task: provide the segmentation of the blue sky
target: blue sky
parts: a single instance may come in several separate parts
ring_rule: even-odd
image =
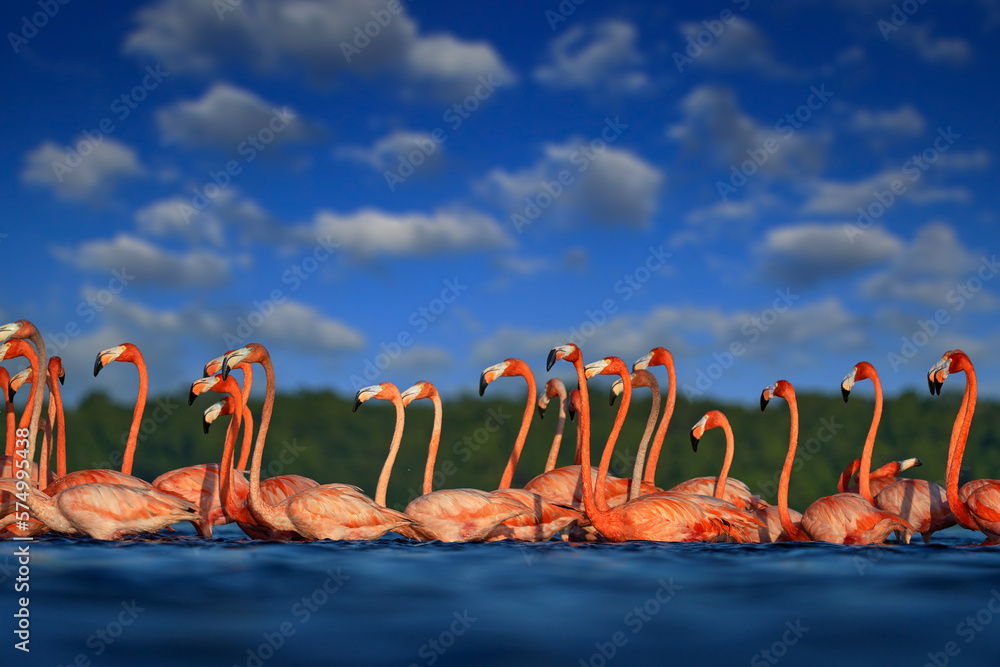
[[[175,391],[197,377],[204,361],[251,340],[269,346],[281,388],[328,387],[346,394],[374,381],[433,381],[446,393],[475,390],[480,370],[511,355],[525,358],[543,381],[545,353],[554,345],[577,341],[588,360],[615,354],[630,362],[658,344],[674,351],[682,400],[703,395],[755,402],[762,387],[783,376],[799,387],[832,392],[857,360],[871,360],[889,392],[925,387],[925,372],[947,348],[963,347],[980,367],[984,393],[1000,392],[997,282],[996,72],[1000,10],[996,2],[898,3],[868,1],[667,3],[595,2],[421,3],[374,0],[104,3],[49,2],[5,2],[7,120],[3,125],[4,225],[0,245],[7,275],[0,318],[33,320],[66,363],[70,401],[98,388],[127,400],[132,383],[90,373],[97,351],[131,340],[147,355],[152,391]]]

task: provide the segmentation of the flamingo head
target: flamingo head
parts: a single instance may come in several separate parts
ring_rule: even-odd
[[[22,357],[33,358],[35,354],[31,344],[26,341],[14,338],[16,339],[10,339],[0,344],[0,359],[12,359],[18,357]]]
[[[430,381],[419,381],[400,394],[404,407],[408,406],[410,402],[425,398],[433,398],[439,395],[435,387]]]
[[[61,357],[57,356],[54,356],[49,358],[48,367],[48,373],[49,377],[56,377],[61,385],[64,385],[65,379],[65,370],[62,363]]]
[[[571,343],[552,348],[548,354],[546,370],[550,371],[552,367],[558,360],[563,359],[571,363],[574,363],[582,358],[580,350],[577,345]]]
[[[971,362],[966,354],[958,349],[947,351],[938,362],[932,367],[928,373],[928,383],[931,394],[939,394],[944,381],[950,374],[966,370],[971,367]]]
[[[231,398],[227,396],[222,400],[212,405],[204,411],[203,424],[204,433],[208,435],[211,424],[220,416],[231,414],[233,413],[233,402]]]
[[[544,418],[544,413],[549,401],[553,398],[559,397],[561,401],[565,401],[567,394],[565,385],[560,378],[550,378],[545,385],[545,390],[538,400],[538,410],[540,418]]]
[[[633,371],[646,369],[650,366],[665,366],[672,365],[673,361],[672,354],[666,349],[662,347],[653,347],[651,351],[636,361],[632,367]]]
[[[848,402],[851,389],[858,378],[857,376],[859,368],[858,368],[857,364],[843,380],[841,386],[841,391],[844,402]]]
[[[547,408],[550,398],[545,392],[538,398],[537,405],[537,410],[540,418],[544,418],[544,414]]]
[[[763,411],[775,395],[774,385],[769,385],[763,390],[761,395],[760,402],[761,411]]]
[[[359,390],[356,395],[352,411],[356,411],[361,404],[372,398],[390,401],[401,397],[397,387],[393,383],[387,382],[377,384],[366,387]]]
[[[126,349],[125,343],[111,348],[106,349],[98,353],[94,365],[94,376],[96,377],[104,366],[113,361],[117,360],[122,356]]]
[[[617,378],[612,385],[610,389],[609,398],[609,403],[612,407],[614,405],[617,397],[623,392],[624,386],[624,382],[621,378]]]
[[[31,367],[27,367],[10,378],[8,385],[8,400],[12,402],[16,392],[21,386],[31,378]]]
[[[11,338],[20,339],[29,337],[34,329],[33,325],[26,320],[20,320],[0,326],[0,342],[4,342]]]
[[[509,359],[489,367],[483,370],[480,378],[479,391],[480,396],[483,396],[486,388],[490,383],[498,377],[504,376],[512,361]]]
[[[191,406],[196,398],[203,393],[212,389],[216,384],[216,383],[221,381],[221,375],[217,375],[199,379],[193,382],[189,393],[188,404]]]
[[[568,413],[571,420],[575,418],[576,413],[582,411],[582,401],[580,393],[578,389],[574,389],[570,394],[568,400]]]
[[[232,351],[224,355],[221,371],[224,380],[229,374],[238,364],[243,362],[250,363],[263,363],[269,356],[265,347],[258,343],[249,343],[243,347]]]
[[[226,355],[222,355],[215,358],[206,363],[203,369],[203,377],[209,377],[218,373],[219,373],[223,365],[223,362]],[[235,350],[231,350],[228,354],[235,352]]]
[[[690,438],[693,450],[697,453],[698,444],[705,431],[707,428],[708,415],[706,413],[692,428],[690,434]]]
[[[606,375],[618,375],[624,379],[629,376],[627,368],[624,363],[620,358],[611,356],[591,363],[585,366],[584,373],[586,378],[590,379],[599,374]]]

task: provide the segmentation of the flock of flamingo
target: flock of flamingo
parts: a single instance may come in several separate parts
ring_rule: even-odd
[[[98,353],[94,375],[112,361],[133,362],[139,370],[139,391],[121,471],[101,469],[65,472],[65,431],[58,388],[64,377],[59,357],[47,358],[44,342],[33,324],[23,319],[0,327],[0,360],[26,356],[29,367],[12,378],[0,366],[6,401],[7,442],[0,472],[0,537],[28,537],[46,532],[108,540],[160,530],[181,521],[190,521],[202,537],[212,537],[213,526],[234,522],[251,538],[274,540],[372,540],[391,532],[413,540],[470,541],[516,540],[625,541],[629,540],[759,542],[816,540],[842,544],[881,544],[894,532],[905,543],[916,532],[928,543],[933,533],[955,524],[984,533],[984,545],[1000,545],[1000,480],[981,479],[958,486],[959,473],[976,401],[976,373],[966,353],[950,350],[927,372],[931,393],[938,393],[949,374],[965,372],[967,384],[949,443],[946,488],[925,480],[895,477],[901,470],[921,464],[917,459],[893,462],[871,472],[873,447],[882,409],[881,387],[875,369],[867,362],[858,363],[841,383],[845,402],[855,382],[869,378],[875,386],[875,412],[861,456],[850,463],[839,478],[838,493],[817,499],[802,513],[788,508],[788,488],[798,440],[798,413],[793,385],[782,379],[762,391],[761,410],[776,396],[788,402],[791,423],[788,450],[781,473],[776,507],[763,501],[742,482],[727,475],[734,456],[734,436],[726,417],[716,409],[707,413],[690,430],[694,449],[707,430],[719,427],[725,432],[727,450],[720,475],[691,479],[665,491],[654,484],[656,466],[677,395],[672,354],[660,346],[633,363],[631,373],[621,358],[609,357],[584,365],[579,347],[571,343],[551,349],[546,369],[561,360],[574,365],[579,386],[570,393],[559,379],[549,379],[536,407],[542,415],[550,401],[558,398],[559,420],[544,472],[518,490],[510,487],[536,406],[536,382],[526,362],[510,358],[481,372],[480,395],[498,377],[521,376],[527,381],[528,397],[521,426],[497,490],[431,489],[442,421],[441,399],[431,382],[419,382],[402,392],[388,381],[358,390],[353,409],[373,398],[395,405],[395,429],[373,500],[353,484],[322,484],[297,474],[260,479],[263,451],[274,402],[275,377],[266,348],[254,342],[210,361],[191,389],[189,403],[205,391],[223,394],[222,400],[204,411],[204,429],[222,415],[231,415],[219,463],[198,464],[166,472],[150,483],[130,474],[147,390],[146,368],[138,348],[128,343]],[[421,494],[400,511],[386,507],[387,486],[402,437],[405,406],[425,397],[434,404],[434,420]],[[607,472],[635,387],[651,388],[653,404],[631,478],[618,478]],[[598,468],[591,466],[588,380],[598,374],[617,376],[610,399],[622,398]],[[255,362],[265,369],[266,395],[255,440],[251,444],[254,420],[246,405]],[[566,415],[578,420],[576,464],[555,468]],[[664,365],[670,379],[663,416],[654,432],[660,406],[659,385],[648,367]],[[27,382],[33,387],[17,425],[12,393]],[[55,474],[48,468],[53,448],[57,451]],[[41,417],[46,388],[49,394],[46,417]],[[243,472],[252,453],[249,482]],[[242,371],[242,387],[231,372]],[[40,461],[33,467],[37,440]],[[241,456],[234,466],[238,438]]]

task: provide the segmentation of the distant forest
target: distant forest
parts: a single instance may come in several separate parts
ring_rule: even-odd
[[[373,399],[352,413],[352,399],[332,392],[278,393],[264,456],[264,477],[282,473],[299,473],[322,482],[354,483],[372,495],[389,446],[394,424],[393,406]],[[731,473],[769,502],[776,502],[777,479],[787,450],[790,416],[786,401],[776,398],[763,413],[745,406],[689,401],[679,396],[657,469],[656,484],[665,489],[691,477],[717,474],[723,459],[725,440],[722,428],[708,431],[694,454],[688,437],[691,426],[709,409],[721,409],[732,423],[737,448]],[[525,404],[488,391],[485,396],[458,397],[444,402],[442,442],[436,465],[435,488],[496,489],[519,427]],[[859,456],[872,418],[873,401],[870,389],[861,385],[846,404],[837,395],[799,395],[800,427],[798,455],[790,486],[790,504],[802,510],[818,496],[835,493],[838,475],[848,462]],[[220,396],[206,393],[189,408],[184,397],[170,395],[149,397],[132,473],[149,480],[172,468],[219,460],[229,417],[219,417],[208,435],[202,433],[202,412]],[[960,399],[960,387],[938,398],[907,393],[886,400],[874,453],[873,468],[896,459],[920,457],[924,465],[906,474],[943,483],[948,440]],[[119,467],[134,406],[114,403],[104,394],[92,394],[66,413],[68,469]],[[424,399],[407,408],[403,440],[388,491],[388,505],[400,508],[419,493],[432,423],[432,405]],[[998,403],[982,401],[977,406],[961,478],[1000,477]],[[515,473],[513,486],[520,486],[542,471],[558,419],[555,401],[541,420],[535,412],[522,458]],[[636,449],[648,415],[651,400],[638,388],[611,465],[613,474],[629,477]],[[592,384],[592,445],[595,465],[612,426],[617,407],[608,407],[606,382]],[[573,463],[576,422],[567,420],[559,466]],[[250,402],[259,425],[260,402]]]

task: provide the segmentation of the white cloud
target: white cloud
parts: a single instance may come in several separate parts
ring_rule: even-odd
[[[337,149],[334,154],[340,158],[354,160],[368,165],[373,169],[380,172],[387,169],[395,169],[401,157],[407,156],[414,150],[420,151],[424,157],[423,165],[431,166],[440,164],[444,150],[443,144],[438,144],[430,133],[397,130],[379,139],[369,148],[354,146],[348,146]]]
[[[431,214],[415,213],[392,213],[366,207],[348,215],[325,211],[317,213],[312,224],[305,228],[299,227],[295,233],[300,240],[312,242],[316,237],[331,238],[343,250],[360,256],[385,255],[404,256],[409,255],[426,256],[439,254],[508,248],[513,246],[513,241],[494,219],[478,212],[466,210],[437,210]]]
[[[195,207],[191,197],[174,196],[155,201],[135,213],[136,228],[143,235],[159,238],[183,238],[192,243],[205,242],[221,247],[227,240],[238,238],[242,241],[281,242],[287,234],[278,221],[261,207],[255,200],[242,196],[237,188],[231,187],[223,190],[200,210]]]
[[[703,66],[728,71],[753,71],[770,78],[791,78],[800,76],[795,69],[778,61],[772,51],[770,42],[757,26],[740,16],[734,16],[730,22],[723,23],[717,19],[710,19],[721,25],[721,33],[715,37],[702,22],[683,22],[678,27],[684,39],[684,49],[678,46],[677,53],[690,57],[686,50],[689,38],[698,45],[700,32],[715,38],[707,46],[703,46],[697,56],[692,58],[693,63],[680,63],[681,68]]]
[[[913,51],[924,61],[930,63],[943,63],[956,66],[964,65],[972,59],[972,48],[967,40],[957,37],[946,38],[942,37],[935,38],[930,35],[931,26],[927,24],[907,24],[898,30],[889,34],[890,40],[897,41],[909,50]]]
[[[238,146],[252,136],[261,141],[269,135],[274,145],[308,139],[314,132],[288,107],[279,107],[248,91],[221,82],[215,84],[199,99],[178,102],[157,112],[157,119],[164,143],[178,143],[191,147],[214,146],[230,152],[236,152]]]
[[[310,350],[318,352],[336,352],[362,349],[364,342],[364,335],[340,321],[328,318],[312,306],[298,301],[287,300],[274,306],[274,310],[253,333],[253,338],[298,350]]]
[[[908,135],[919,135],[924,132],[927,123],[924,117],[916,108],[909,104],[904,104],[896,110],[874,111],[866,109],[859,109],[853,113],[849,121],[851,128],[860,132],[885,133]]]
[[[105,137],[96,144],[81,135],[71,146],[60,147],[50,140],[45,142],[25,156],[25,165],[21,175],[22,182],[49,188],[58,196],[65,199],[99,201],[110,194],[119,181],[144,175],[146,171],[132,148],[110,137]]]
[[[738,166],[753,155],[766,154],[766,160],[755,160],[760,173],[800,176],[804,172],[817,172],[824,166],[826,149],[831,139],[829,135],[795,128],[782,117],[769,126],[765,126],[749,116],[741,109],[732,89],[712,84],[703,84],[694,89],[681,100],[682,119],[667,129],[668,136],[681,144],[686,154],[695,155],[720,167]],[[776,142],[777,149],[769,153],[764,147],[766,142]],[[807,89],[802,101],[807,102],[809,93]]]
[[[627,149],[608,146],[601,153],[593,152],[580,140],[570,140],[563,144],[545,144],[543,158],[532,166],[515,172],[493,169],[480,184],[481,189],[496,196],[514,211],[524,211],[526,197],[535,200],[544,191],[543,183],[559,183],[559,174],[566,171],[572,179],[562,190],[551,205],[600,224],[625,224],[637,227],[646,226],[656,209],[658,197],[665,178],[662,172],[650,163]]]
[[[942,188],[929,185],[928,177],[909,159],[901,169],[884,171],[853,181],[815,179],[802,184],[807,194],[802,210],[803,214],[838,215],[858,215],[858,208],[867,209],[874,203],[889,208],[899,201],[909,201],[915,203],[924,203],[932,201],[945,201],[966,202],[971,198],[968,190],[963,187]],[[928,167],[941,171],[947,170],[947,163]]]
[[[934,222],[919,229],[914,240],[899,253],[890,267],[866,280],[862,286],[862,293],[869,298],[890,301],[905,301],[918,303],[933,307],[954,308],[954,303],[948,300],[949,293],[975,275],[984,260],[993,260],[995,256],[981,254],[967,249],[951,226],[942,222]],[[987,288],[970,301],[975,308],[984,309],[994,307],[997,300]]]
[[[119,281],[128,285],[153,285],[170,288],[200,287],[205,288],[223,286],[229,282],[232,263],[230,259],[214,253],[202,250],[194,250],[187,253],[173,253],[153,245],[142,239],[126,234],[119,234],[110,240],[84,241],[74,248],[61,247],[53,248],[52,252],[60,260],[81,270],[118,273]]]
[[[258,72],[273,74],[288,64],[296,65],[315,81],[327,83],[349,72],[372,76],[387,71],[406,81],[427,85],[440,94],[454,95],[456,90],[468,92],[479,76],[493,75],[508,84],[517,78],[489,43],[465,41],[448,34],[422,35],[402,3],[398,14],[388,10],[385,0],[244,0],[237,6],[193,0],[162,0],[136,14],[137,28],[127,36],[124,46],[125,53],[150,55],[172,71],[216,72],[228,64],[248,64]],[[218,6],[233,9],[219,15]]]
[[[545,63],[537,67],[533,74],[535,79],[544,85],[556,90],[583,89],[595,94],[614,94],[638,92],[648,88],[651,83],[645,72],[640,69],[643,59],[636,49],[636,28],[629,22],[618,20],[604,20],[590,29],[577,25],[568,29],[550,43]]]
[[[841,224],[803,223],[769,230],[765,239],[755,250],[761,261],[765,275],[772,277],[798,287],[806,287],[825,279],[843,276],[886,263],[897,256],[902,250],[903,244],[900,239],[879,228],[873,228],[864,233],[849,238]]]

